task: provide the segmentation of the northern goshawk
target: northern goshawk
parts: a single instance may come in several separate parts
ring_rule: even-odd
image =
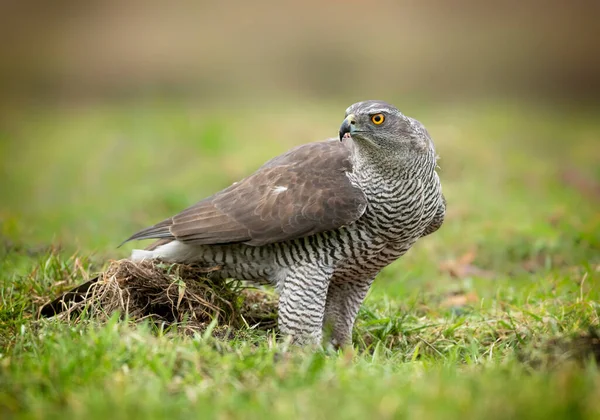
[[[137,239],[159,239],[145,250],[134,250],[131,259],[159,259],[167,262],[213,264],[222,267],[211,276],[254,281],[269,281],[279,290],[279,331],[300,344],[321,344],[324,330],[331,329],[331,343],[337,347],[350,344],[353,325],[360,306],[378,272],[404,254],[420,238],[437,230],[443,223],[446,205],[436,170],[437,157],[432,140],[421,123],[400,113],[394,106],[381,101],[363,101],[348,107],[338,138],[301,145],[269,161],[248,177],[182,211],[178,214],[131,236],[127,241]]]

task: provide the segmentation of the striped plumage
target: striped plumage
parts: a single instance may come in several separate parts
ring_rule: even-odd
[[[150,250],[133,252],[133,259],[154,258],[177,262],[197,262],[222,265],[222,270],[215,275],[255,281],[266,280],[276,285],[280,293],[279,328],[282,333],[292,335],[297,343],[321,343],[323,327],[331,326],[333,344],[339,346],[349,342],[356,314],[374,278],[381,269],[403,255],[419,238],[435,231],[443,223],[445,204],[436,170],[436,154],[430,136],[419,122],[403,115],[391,105],[378,101],[366,101],[349,106],[339,139],[304,145],[268,162],[253,175],[225,190],[195,205],[176,216],[134,235],[131,239],[164,238]],[[383,114],[383,123],[375,124],[372,120],[378,114]]]
[[[222,269],[212,275],[255,281],[268,280],[279,289],[279,328],[281,333],[292,336],[296,343],[321,343],[323,329],[331,328],[331,341],[335,346],[348,345],[357,312],[377,273],[384,267],[399,258],[420,238],[437,230],[444,220],[445,202],[436,170],[436,153],[428,133],[419,122],[403,115],[394,107],[382,101],[364,101],[348,107],[339,138],[300,146],[268,162],[251,176],[185,210],[180,214],[139,232],[129,239],[160,238],[146,250],[135,250],[132,259],[158,258],[164,261],[221,265]]]

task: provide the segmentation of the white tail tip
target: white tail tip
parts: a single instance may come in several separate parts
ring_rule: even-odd
[[[154,253],[154,251],[135,249],[132,252],[131,257],[130,257],[132,261],[140,262],[146,260],[155,258]]]

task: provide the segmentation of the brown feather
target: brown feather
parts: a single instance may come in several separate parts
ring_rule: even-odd
[[[352,185],[346,174],[352,170],[350,158],[350,143],[330,140],[322,142],[312,143],[297,147],[269,161],[250,176],[184,210],[175,216],[135,234],[130,239],[167,238],[198,245],[206,244],[244,243],[256,246],[293,239],[338,228],[356,221],[363,213],[367,204],[365,194],[357,187]]]

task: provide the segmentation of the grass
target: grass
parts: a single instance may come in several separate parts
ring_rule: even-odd
[[[428,107],[397,103],[406,113],[422,121],[434,137],[440,156],[441,176],[450,211],[442,230],[420,241],[411,252],[381,273],[361,310],[354,334],[354,348],[339,352],[307,352],[276,341],[271,333],[243,328],[230,341],[212,337],[210,331],[190,336],[151,322],[135,323],[113,317],[103,324],[84,319],[77,324],[34,319],[39,304],[108,266],[109,260],[126,257],[131,247],[115,248],[123,238],[246,175],[268,158],[300,143],[335,135],[345,105],[265,106],[258,109],[211,110],[179,104],[156,103],[31,110],[7,117],[0,132],[1,173],[0,326],[0,417],[5,418],[181,418],[288,417],[313,418],[598,418],[600,412],[599,332],[600,328],[600,173],[598,169],[600,126],[597,109],[562,109],[503,103]]]

